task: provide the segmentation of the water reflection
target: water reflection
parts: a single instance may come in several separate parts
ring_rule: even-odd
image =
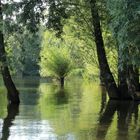
[[[117,136],[117,140],[120,140],[120,136],[122,140],[124,139],[128,140],[126,139],[129,139],[129,126],[130,124],[133,120],[134,118],[134,122],[137,122],[138,120],[138,102],[126,101],[122,101],[124,102],[118,102],[117,110],[118,118],[118,126],[117,124],[118,131]],[[137,125],[136,123],[135,125]]]
[[[102,140],[104,140],[105,139],[110,127],[111,127],[112,123],[112,122],[114,119],[115,113],[117,113],[117,130],[115,135],[116,139],[112,134],[112,139],[121,140],[127,139],[131,139],[130,137],[132,132],[131,132],[128,130],[132,128],[130,128],[133,123],[135,124],[133,125],[137,125],[138,119],[138,107],[139,103],[138,102],[128,101],[110,101],[112,100],[108,101],[107,105],[104,112],[103,113],[100,117],[99,119],[99,123],[98,125],[96,138]],[[139,138],[140,134],[139,136],[138,134],[138,140]]]
[[[8,140],[8,139],[10,135],[10,128],[13,124],[13,122],[16,116],[18,115],[19,111],[19,106],[17,105],[9,104],[7,108],[7,112],[8,112],[7,116],[4,120],[3,123],[2,132],[2,136],[1,140]]]
[[[100,114],[102,114],[106,106],[107,102],[107,94],[106,90],[104,86],[99,87],[101,88],[101,105]]]
[[[52,84],[46,83],[41,83],[32,79],[33,80],[19,82],[20,95],[21,99],[21,103],[18,112],[18,107],[12,107],[8,106],[8,114],[7,116],[6,100],[5,94],[0,94],[0,118],[4,121],[2,131],[0,127],[0,134],[2,134],[2,139],[17,140],[21,139],[26,140],[30,139],[33,140],[97,140],[122,140],[127,139],[131,140],[133,139],[140,140],[140,131],[139,102],[125,101],[108,101],[107,95],[105,89],[94,83],[87,84],[83,83],[73,82],[68,85],[66,83],[65,89],[61,89],[57,86]],[[31,83],[29,82],[34,81]]]
[[[21,94],[20,93],[21,102],[22,104],[31,105],[36,105],[38,101],[39,97],[38,90],[38,88],[40,84],[40,79],[37,77],[25,77],[27,78],[23,78],[22,81],[18,82],[19,81],[16,81],[16,85],[17,85]]]
[[[54,94],[54,97],[56,101],[56,103],[57,105],[66,104],[68,103],[68,99],[69,93],[67,89],[62,88],[58,88],[58,90],[57,88]]]
[[[96,137],[100,139],[104,139],[111,124],[114,114],[117,109],[117,101],[108,101],[106,108],[102,115],[101,115],[99,119],[99,123],[97,131],[97,136]]]

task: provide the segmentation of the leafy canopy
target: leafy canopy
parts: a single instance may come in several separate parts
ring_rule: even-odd
[[[74,68],[73,65],[69,49],[65,45],[61,39],[56,38],[55,41],[53,39],[51,40],[52,35],[55,39],[55,34],[47,33],[48,36],[47,37],[42,44],[41,57],[40,65],[41,69],[40,74],[43,76],[54,76],[58,78],[67,76],[72,70]]]

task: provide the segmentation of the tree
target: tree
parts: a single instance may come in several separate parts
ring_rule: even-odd
[[[40,1],[36,1],[27,0],[19,2],[20,7],[23,11],[19,19],[25,23],[27,28],[34,32],[38,29],[38,25],[43,21],[51,31],[54,30],[56,31],[56,37],[62,38],[63,29],[63,25],[68,21],[64,20],[70,17],[75,17],[75,21],[83,26],[83,20],[87,26],[85,26],[84,31],[91,29],[92,36],[92,40],[95,41],[97,54],[99,65],[101,80],[104,82],[108,92],[111,99],[134,99],[136,95],[132,93],[136,91],[139,84],[139,78],[138,74],[139,62],[138,63],[139,57],[139,48],[138,46],[139,42],[137,36],[132,40],[130,34],[138,34],[139,27],[138,20],[139,22],[138,13],[137,0],[136,0],[134,4],[130,4],[129,0],[120,1],[117,3],[116,1],[113,5],[117,12],[112,12],[112,28],[116,34],[115,39],[116,37],[118,49],[118,57],[119,67],[118,65],[119,88],[118,88],[109,66],[107,59],[107,55],[105,51],[105,42],[103,38],[103,29],[105,22],[104,18],[108,17],[107,16],[105,9],[107,8],[104,1],[98,1],[94,0],[86,1],[85,0],[79,1],[79,0],[68,2],[70,1],[64,0],[60,1],[58,0]],[[126,94],[123,94],[122,90],[125,85],[127,90]],[[135,52],[131,53],[131,48],[134,48]],[[76,31],[80,28],[75,28]],[[106,8],[100,8],[104,6]],[[124,21],[123,17],[126,17]],[[132,58],[129,61],[129,57]],[[122,79],[122,75],[126,75],[123,77]],[[120,7],[119,10],[116,8]],[[127,26],[123,26],[127,24]]]
[[[10,70],[12,75],[14,75],[19,76],[17,75],[24,76],[39,76],[39,64],[38,66],[39,60],[40,49],[41,39],[41,31],[34,33],[32,33],[26,29],[25,28],[22,34],[18,32],[18,31],[11,34],[9,34],[5,36],[6,40],[5,47],[7,55],[7,60],[9,67]]]
[[[26,30],[24,31],[26,32],[23,32],[22,36],[19,37],[19,41],[21,46],[21,52],[22,50],[21,54],[20,59],[21,57],[21,63],[23,68],[22,71],[22,75],[25,76],[39,76],[39,64],[38,66],[39,60],[40,49],[41,41],[41,36],[39,31],[35,33],[31,33],[30,31]]]
[[[5,86],[6,86],[7,90],[8,94],[7,92],[9,102],[17,104],[19,104],[20,100],[19,99],[19,94],[13,82],[10,74],[9,69],[7,65],[6,55],[5,48],[4,40],[3,29],[3,15],[2,11],[3,13],[2,9],[3,5],[1,0],[0,1],[0,22],[1,26],[0,33],[0,60],[2,64],[1,66],[1,70]]]
[[[102,34],[100,23],[99,15],[96,1],[95,0],[91,0],[90,2],[83,1],[78,5],[81,5],[82,9],[85,5],[86,6],[91,9],[91,14],[88,9],[88,16],[90,15],[93,20],[90,20],[90,22],[93,28],[92,29],[93,33],[94,32],[93,36],[93,40],[95,39],[97,51],[97,53],[100,69],[101,76],[104,82],[109,94],[110,98],[118,98],[118,90],[116,84],[109,67],[106,56],[104,47],[104,43],[103,39]],[[69,16],[63,16],[64,14],[63,13],[66,13],[65,15],[69,14],[71,15],[77,13],[74,11],[77,11],[77,4],[78,6],[77,0],[75,3],[71,2],[64,1],[50,0],[49,3],[45,3],[50,5],[48,5],[49,9],[49,17],[50,17],[47,23],[49,25],[51,25],[51,28],[57,31],[61,31],[58,33],[62,33],[62,24],[63,18],[67,17]],[[59,10],[62,8],[63,6],[63,10]],[[58,19],[59,20],[54,20],[54,19]],[[83,19],[85,20],[84,16]],[[68,11],[67,14],[66,12],[67,11]],[[60,28],[57,28],[58,26]],[[71,14],[69,13],[72,12]],[[82,2],[82,6],[81,4]],[[79,17],[78,19],[80,19]],[[61,15],[62,13],[62,16]],[[57,18],[54,18],[55,17]],[[56,26],[57,24],[57,27]]]
[[[92,20],[94,31],[95,40],[97,52],[98,60],[100,68],[101,77],[103,78],[103,82],[104,82],[108,92],[110,99],[114,99],[118,98],[118,91],[117,86],[110,70],[107,60],[105,51],[104,46],[104,42],[103,40],[101,28],[99,15],[98,10],[96,5],[96,3],[97,5],[96,0],[90,0],[91,8]]]
[[[65,77],[72,71],[73,67],[71,57],[68,49],[61,41],[61,39],[57,39],[57,38],[53,36],[56,36],[52,34],[50,35],[54,38],[49,37],[51,38],[48,37],[47,40],[45,39],[42,45],[41,56],[41,60],[40,64],[41,68],[41,75],[44,76],[52,76],[58,79],[60,82],[61,87],[65,87],[64,86]],[[51,41],[48,41],[49,40]]]
[[[139,90],[139,65],[140,67],[139,60],[140,53],[139,40],[139,31],[140,27],[138,23],[140,18],[139,17],[139,11],[138,13],[139,5],[138,7],[139,3],[137,0],[132,1],[130,0],[126,0],[120,1],[122,0],[116,1],[112,1],[108,0],[107,3],[107,7],[111,18],[110,19],[110,26],[112,30],[113,34],[116,39],[117,43],[118,55],[118,81],[120,92],[122,92],[122,98],[126,98],[137,99],[137,96],[135,92]]]
[[[21,62],[22,62],[22,48],[18,38],[19,36],[20,35],[16,33],[14,34],[7,35],[5,36],[6,44],[5,42],[5,47],[7,58],[7,62],[11,75],[18,75],[18,76],[22,74],[23,68],[23,66]],[[20,37],[22,36],[21,34]]]
[[[76,14],[78,10],[77,5],[80,5],[82,8],[86,6],[91,8],[91,15],[90,14],[88,10],[88,15],[89,17],[90,15],[93,20],[90,20],[90,22],[93,28],[90,29],[94,32],[93,36],[93,40],[95,39],[97,51],[97,53],[99,64],[101,76],[104,82],[109,94],[110,98],[118,98],[118,90],[116,84],[109,67],[106,56],[104,47],[104,43],[101,30],[99,15],[97,6],[95,5],[97,4],[96,1],[92,1],[92,0],[89,2],[82,1],[82,4],[77,4],[77,0],[75,3],[71,2],[70,3],[66,1],[62,1],[61,3],[58,3],[58,5],[65,5],[65,9],[66,7],[70,8],[66,10],[73,12],[72,13],[71,15]],[[78,18],[77,22],[82,21],[80,20],[82,19]],[[81,17],[85,20],[86,20],[85,17]],[[74,10],[74,12],[71,11]]]

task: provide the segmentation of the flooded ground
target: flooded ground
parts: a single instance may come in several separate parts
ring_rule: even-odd
[[[120,102],[116,101],[109,101],[106,95],[104,88],[93,82],[85,83],[80,80],[76,80],[70,81],[66,83],[65,89],[60,89],[58,85],[41,81],[35,78],[29,78],[25,79],[16,79],[16,83],[20,93],[21,104],[18,106],[7,106],[6,94],[5,90],[1,83],[0,90],[0,139],[3,140],[105,140],[140,140],[140,123],[139,102],[125,101]]]

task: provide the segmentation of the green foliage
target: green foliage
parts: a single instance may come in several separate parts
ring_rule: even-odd
[[[67,49],[65,48],[51,48],[47,50],[47,52],[42,59],[44,59],[43,62],[43,64],[41,64],[42,69],[44,66],[45,68],[43,69],[47,69],[45,71],[47,72],[48,70],[48,74],[50,74],[56,76],[57,78],[62,77],[66,77],[68,74],[72,69],[72,64],[70,56]],[[44,72],[43,70],[43,74],[44,76]],[[47,74],[46,72],[45,75]]]
[[[89,7],[89,2],[76,0],[70,2],[66,0],[62,1],[54,0],[49,0],[49,2],[44,4],[40,1],[33,1],[33,2],[25,0],[26,1],[15,2],[11,2],[9,5],[7,4],[9,10],[4,9],[7,13],[7,15],[13,11],[18,11],[19,8],[23,7],[21,14],[17,12],[16,17],[17,22],[25,24],[25,29],[29,27],[32,30],[36,29],[40,22],[41,21],[45,21],[46,15],[48,18],[46,26],[50,29],[54,29],[56,32],[52,34],[48,32],[45,36],[47,36],[47,41],[42,41],[42,46],[55,46],[59,47],[62,46],[66,46],[68,49],[72,60],[76,68],[78,73],[88,73],[86,74],[81,74],[87,77],[91,77],[99,74],[98,69],[98,64],[96,52],[95,45],[93,41],[93,32],[91,24],[91,15]],[[39,49],[37,44],[39,44],[39,39],[26,30],[25,32],[23,27],[22,30],[23,34],[21,37],[17,35],[19,39],[21,53],[19,53],[21,57],[20,57],[21,66],[17,64],[17,68],[13,67],[16,69],[20,67],[24,73],[35,73],[31,70],[35,69],[34,64],[38,63],[38,59]],[[59,33],[61,34],[62,40],[55,37],[55,35]],[[102,8],[102,3],[100,0],[97,7]],[[48,12],[46,9],[45,4],[48,4]],[[12,62],[17,62],[17,60],[13,58]],[[35,6],[38,11],[33,11]],[[14,54],[15,58],[19,58]],[[91,67],[94,67],[92,72]],[[102,13],[99,14],[103,15]],[[63,34],[62,32],[63,29]]]
[[[12,73],[13,74],[17,74],[32,75],[38,75],[39,73],[39,68],[38,64],[39,60],[40,46],[41,39],[40,32],[34,33],[32,33],[25,29],[26,30],[22,33],[24,34],[19,34],[19,32],[15,32],[15,33],[10,35],[10,34],[6,36],[6,50],[7,54],[8,64]]]
[[[95,76],[99,76],[99,69],[98,62],[94,40],[94,34],[92,24],[91,16],[90,5],[89,1],[81,0],[70,0],[72,1],[64,0],[61,1],[57,0],[52,0],[46,1],[38,0],[22,0],[18,2],[8,2],[4,4],[5,24],[4,22],[5,31],[12,32],[13,30],[16,34],[8,35],[6,43],[7,47],[6,49],[8,57],[8,62],[13,73],[21,72],[29,75],[36,73],[39,69],[38,65],[40,57],[41,55],[40,67],[40,72],[42,76],[54,75],[58,77],[66,74],[63,73],[69,73],[69,68],[68,64],[72,63],[76,69],[75,73],[76,72],[90,80]],[[140,49],[139,44],[139,2],[135,0],[132,3],[131,0],[117,0],[119,1],[111,0],[97,0],[97,6],[101,20],[103,39],[104,37],[104,43],[108,60],[111,70],[117,78],[117,62],[118,56],[117,51],[119,50],[121,57],[121,62],[127,62],[132,63],[135,65],[139,64]],[[43,33],[43,35],[40,32],[34,33],[29,32],[31,31],[35,32],[40,28],[40,24],[42,26],[47,26],[50,30]],[[113,35],[110,32],[107,21],[110,17],[110,25],[113,32]],[[40,51],[40,44],[42,43],[41,54]],[[109,10],[110,15],[108,14],[107,10]],[[43,40],[40,38],[43,36]],[[114,35],[114,39],[112,36]]]
[[[52,36],[55,37],[55,35],[50,33],[50,34],[48,33],[46,34],[51,36],[47,38],[46,39],[48,40],[45,40],[45,47],[43,42],[42,46],[41,55],[41,60],[40,64],[41,70],[40,72],[42,76],[54,76],[58,78],[67,76],[72,70],[73,68],[72,62],[69,49],[64,45],[63,41],[60,39],[55,38],[54,41],[51,37]]]
[[[21,53],[22,55],[22,50],[20,42],[19,42],[15,36],[16,35],[9,35],[11,36],[7,37],[6,48],[7,56],[7,60],[11,73],[12,74],[21,73],[23,70],[23,66],[21,62],[22,60]]]
[[[120,0],[116,1],[114,0],[112,1],[108,0],[107,3],[110,15],[110,25],[116,39],[118,44],[120,56],[122,57],[122,62],[135,65],[140,65],[139,61],[140,59],[140,41],[139,43],[140,34],[139,36],[140,27],[139,23],[140,19],[140,15],[139,11],[140,7],[139,8],[140,2],[137,0]]]
[[[56,47],[60,48],[65,46],[69,51],[73,64],[75,67],[76,68],[73,72],[74,75],[80,75],[86,79],[90,79],[97,80],[99,76],[99,71],[98,62],[95,45],[93,41],[93,37],[90,28],[87,28],[87,24],[83,21],[82,20],[83,23],[81,27],[81,23],[75,21],[76,16],[71,16],[71,17],[65,24],[63,28],[63,34],[61,35],[62,39],[56,37],[54,33],[52,31],[48,31],[44,32],[43,36],[43,40],[42,45],[45,50],[46,47],[46,53],[48,48]],[[117,69],[117,53],[115,47],[115,43],[110,32],[105,28],[103,28],[104,32],[103,31],[104,40],[106,48],[107,55],[110,63],[111,70],[112,70],[114,74],[118,74],[116,73]],[[43,67],[41,67],[41,74],[42,76],[42,71],[46,71],[44,70],[46,69],[42,70]],[[41,55],[45,52],[44,49],[41,53]],[[47,70],[46,73],[48,73]]]
[[[25,75],[39,75],[39,68],[38,64],[39,60],[40,49],[41,39],[41,33],[40,33],[41,31],[36,33],[32,33],[28,31],[25,31],[22,37],[22,40],[20,39],[22,50],[21,58],[22,57],[23,73]]]

